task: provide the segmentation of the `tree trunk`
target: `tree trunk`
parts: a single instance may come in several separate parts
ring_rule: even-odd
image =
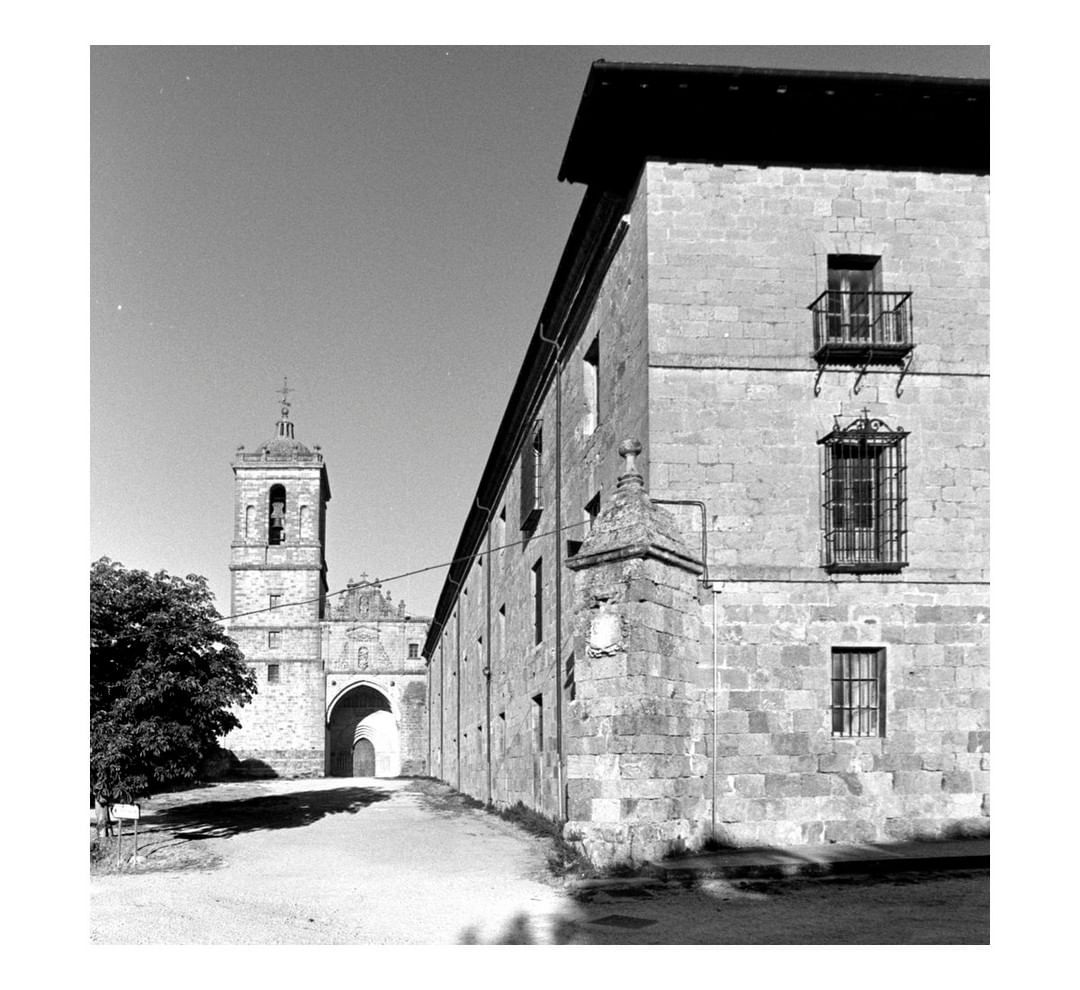
[[[108,809],[95,796],[96,827],[98,840],[102,837],[103,832],[106,837],[112,836],[113,832],[112,824],[108,815]]]

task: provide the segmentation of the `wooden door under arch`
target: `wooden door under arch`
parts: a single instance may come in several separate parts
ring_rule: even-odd
[[[370,739],[362,738],[354,742],[352,776],[357,777],[375,777],[375,749]]]

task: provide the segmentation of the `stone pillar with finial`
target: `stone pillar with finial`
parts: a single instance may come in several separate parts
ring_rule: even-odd
[[[652,503],[635,460],[643,448],[637,439],[627,439],[618,447],[625,464],[616,489],[581,547],[567,565],[574,573],[574,681],[566,721],[567,839],[577,844],[596,866],[653,859],[698,839],[706,820],[705,704],[694,682],[694,669],[701,659],[702,627],[699,591],[703,562],[684,542],[672,513]]]

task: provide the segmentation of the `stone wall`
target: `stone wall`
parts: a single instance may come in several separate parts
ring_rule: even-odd
[[[652,504],[631,459],[619,487],[570,567],[575,574],[575,699],[569,703],[567,762],[568,812],[564,832],[597,866],[654,859],[699,840],[705,810],[703,781],[708,762],[704,745],[704,707],[693,677],[702,650],[698,579],[702,568],[678,537],[674,517]],[[642,448],[636,441],[621,448],[632,453]]]
[[[653,494],[703,500],[707,507],[710,576],[717,581],[719,679],[716,818],[725,837],[742,842],[816,842],[977,831],[988,829],[989,678],[987,585],[989,576],[988,181],[986,177],[735,166],[649,165],[650,481]],[[822,568],[822,462],[817,440],[863,411],[906,430],[908,565],[899,575],[827,575]],[[808,305],[825,289],[827,254],[880,255],[884,290],[911,290],[916,348],[902,385],[898,369],[871,368],[855,393],[858,370],[828,370],[818,379]],[[830,721],[830,664],[832,648],[859,645],[885,648],[887,729],[881,738],[833,738]],[[678,510],[684,534],[692,546],[700,540],[700,520],[692,510]],[[711,708],[711,663],[705,662],[698,678]]]

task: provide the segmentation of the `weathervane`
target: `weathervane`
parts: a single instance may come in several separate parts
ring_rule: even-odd
[[[282,417],[287,418],[290,404],[288,400],[288,394],[294,390],[289,388],[287,384],[287,376],[285,376],[282,389],[276,391],[282,395]]]

